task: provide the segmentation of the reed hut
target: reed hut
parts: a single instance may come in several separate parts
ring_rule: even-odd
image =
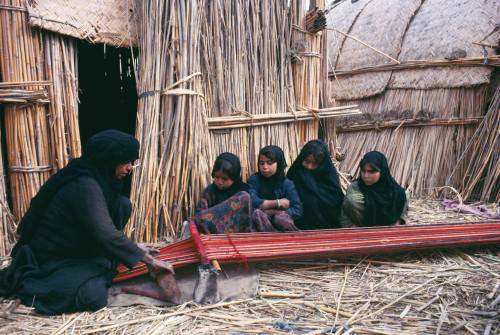
[[[99,66],[95,62],[79,73],[79,64],[88,60],[83,48],[96,44],[114,68],[98,67],[102,76],[89,83],[96,86],[114,74],[122,80],[115,89],[128,99],[122,107],[133,107],[131,113],[116,114],[116,122],[125,117],[132,120],[132,128],[141,143],[141,164],[132,177],[131,196],[134,208],[127,232],[134,240],[150,242],[175,235],[182,220],[192,213],[193,206],[204,186],[209,182],[211,165],[217,155],[224,151],[232,151],[241,157],[244,177],[255,172],[257,151],[264,145],[275,144],[283,147],[289,164],[306,141],[320,137],[327,139],[332,151],[337,149],[335,119],[348,116],[339,127],[340,146],[348,155],[341,168],[353,172],[358,157],[370,146],[363,143],[381,143],[393,163],[403,166],[395,175],[418,194],[424,194],[429,186],[443,185],[470,140],[475,139],[477,147],[489,135],[496,119],[478,128],[483,119],[487,103],[491,68],[497,61],[491,50],[485,66],[481,45],[466,45],[467,56],[459,59],[453,68],[382,70],[377,66],[401,66],[414,59],[428,59],[421,45],[437,48],[441,40],[431,43],[420,21],[433,20],[432,25],[444,35],[459,28],[461,38],[448,38],[447,46],[463,47],[458,41],[473,40],[483,44],[492,43],[498,35],[487,36],[491,27],[493,1],[460,5],[472,7],[465,29],[458,23],[447,31],[441,27],[442,22],[451,20],[442,11],[436,16],[432,1],[392,1],[387,5],[374,1],[342,2],[329,10],[330,30],[326,30],[325,5],[323,1],[286,0],[261,1],[159,0],[144,1],[122,0],[0,0],[0,99],[3,109],[4,170],[6,178],[0,181],[0,198],[2,223],[0,253],[5,254],[14,239],[15,224],[28,208],[31,199],[48,177],[81,153],[81,144],[89,131],[84,124],[97,123],[119,102],[110,96],[100,96],[91,108],[85,106],[85,95],[88,90],[88,74]],[[448,122],[446,126],[432,127],[404,125],[379,132],[371,129],[353,133],[352,123],[385,115],[384,123],[412,117],[416,115],[431,118],[426,123]],[[373,67],[378,71],[354,74],[360,68]],[[350,117],[358,113],[357,104],[366,112],[361,118]],[[366,40],[369,48],[346,34]],[[474,135],[475,128],[484,130],[482,135]],[[439,167],[439,171],[423,168],[430,165]],[[132,83],[132,91],[124,89]],[[133,79],[125,84],[124,77]]]
[[[389,0],[338,1],[331,5],[328,17],[328,65],[330,81],[328,91],[333,104],[338,105],[358,104],[363,114],[337,119],[337,124],[328,127],[329,132],[337,131],[339,145],[346,155],[340,166],[343,171],[356,175],[359,158],[363,153],[375,149],[386,153],[396,179],[418,196],[433,194],[436,189],[445,185],[453,186],[469,199],[498,202],[500,175],[499,155],[500,149],[498,113],[498,84],[500,7],[497,1]]]
[[[240,154],[245,177],[255,171],[257,151],[264,145],[275,144],[283,147],[290,164],[304,142],[319,136],[320,120],[359,112],[351,107],[326,107],[321,94],[327,77],[326,64],[323,1],[311,1],[309,13],[302,1],[249,2],[245,0],[215,2],[206,0],[136,1],[119,0],[51,1],[1,0],[0,8],[1,39],[0,43],[1,95],[4,110],[7,188],[0,184],[5,225],[1,235],[11,243],[15,224],[28,208],[30,200],[48,177],[81,153],[81,139],[87,131],[81,118],[96,112],[86,109],[81,99],[88,89],[81,81],[93,67],[78,74],[79,64],[84,61],[81,45],[94,44],[121,48],[130,54],[129,65],[119,61],[121,75],[123,66],[129,66],[135,79],[133,120],[135,133],[141,144],[141,164],[133,176],[131,192],[134,209],[128,233],[136,240],[155,241],[164,236],[174,236],[182,220],[190,214],[199,193],[209,181],[211,165],[217,155],[225,150]],[[91,122],[99,123],[99,116],[109,114],[110,110],[99,110]],[[105,105],[112,97],[102,97],[100,104]],[[104,68],[102,72],[109,76],[113,70]]]

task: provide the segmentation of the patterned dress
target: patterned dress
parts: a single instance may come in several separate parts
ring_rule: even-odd
[[[194,219],[200,232],[204,234],[221,234],[228,233],[251,232],[256,231],[251,218],[252,207],[250,195],[245,191],[240,191],[234,194],[223,194],[212,183],[205,190],[196,208]],[[220,201],[221,198],[226,200]]]

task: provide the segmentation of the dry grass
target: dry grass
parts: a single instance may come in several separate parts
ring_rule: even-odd
[[[303,262],[286,262],[258,265],[261,271],[260,295],[254,299],[222,303],[210,306],[199,306],[191,303],[181,306],[164,308],[145,306],[122,308],[106,308],[95,313],[78,313],[54,317],[33,316],[29,308],[21,306],[12,313],[0,315],[0,334],[30,333],[45,334],[60,334],[69,333],[86,334],[98,332],[116,334],[220,334],[260,333],[273,334],[460,334],[494,334],[500,331],[498,313],[500,277],[500,254],[497,249],[475,249],[464,251],[456,250],[406,254],[388,257],[377,256],[358,259],[344,259]],[[480,220],[482,218],[443,211],[436,200],[411,200],[409,221],[415,224]],[[12,302],[4,301],[1,306],[5,310]],[[491,209],[498,210],[498,205],[490,205]]]

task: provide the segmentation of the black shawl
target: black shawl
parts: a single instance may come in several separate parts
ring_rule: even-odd
[[[226,200],[235,194],[241,191],[247,191],[248,187],[246,183],[244,183],[241,177],[241,168],[240,159],[236,155],[226,152],[221,154],[217,157],[213,167],[212,174],[212,178],[216,172],[223,164],[222,160],[229,163],[230,167],[223,169],[223,172],[227,174],[229,178],[234,182],[229,188],[224,190],[219,190],[214,184],[205,191],[210,193],[211,202],[210,207],[220,203]]]
[[[378,182],[373,185],[369,186],[364,183],[361,177],[357,179],[360,190],[364,197],[365,208],[364,212],[365,222],[365,226],[381,226],[394,224],[400,217],[404,209],[406,198],[405,190],[399,185],[391,175],[386,157],[381,153],[377,151],[371,151],[364,156],[359,165],[360,169],[368,163],[374,168],[380,171],[380,178]]]
[[[68,183],[82,176],[90,176],[97,181],[104,195],[110,213],[116,212],[120,195],[122,183],[115,175],[115,169],[117,165],[134,161],[139,157],[139,142],[132,136],[117,130],[105,130],[91,137],[84,149],[81,157],[73,160],[65,167],[52,176],[40,189],[35,197],[31,201],[29,209],[20,221],[17,231],[19,239],[12,251],[12,257],[20,247],[29,242],[35,233],[47,207],[57,192]],[[119,227],[120,223],[114,222],[115,226]]]
[[[340,184],[338,173],[332,161],[327,147],[324,142],[317,140],[311,140],[302,149],[300,153],[291,166],[288,172],[287,177],[293,181],[303,202],[304,214],[302,218],[297,224],[300,229],[319,229],[334,228],[339,226],[339,220],[340,212],[344,196]],[[315,170],[311,171],[302,167],[302,162],[310,155],[320,153],[323,158],[321,162]]]

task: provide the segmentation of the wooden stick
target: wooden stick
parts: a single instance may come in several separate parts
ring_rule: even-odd
[[[329,73],[330,80],[332,80],[336,77],[353,75],[358,74],[385,71],[398,71],[411,69],[448,66],[458,66],[462,67],[471,66],[481,66],[496,67],[500,66],[500,56],[494,55],[496,56],[463,58],[455,60],[440,59],[426,60],[411,60],[398,64],[382,64],[363,67],[347,70],[338,69]]]
[[[433,119],[426,121],[411,119],[388,121],[372,124],[357,124],[349,126],[338,126],[337,131],[339,133],[362,131],[376,129],[396,128],[403,127],[411,127],[434,126],[447,126],[466,125],[470,125],[479,123],[482,119],[482,117],[473,117],[475,118],[453,119]]]
[[[327,30],[331,30],[339,33],[358,42],[363,45],[384,56],[385,57],[398,64],[401,64],[401,62],[385,53],[375,48],[355,37],[351,35],[341,31],[335,28],[327,28]]]

